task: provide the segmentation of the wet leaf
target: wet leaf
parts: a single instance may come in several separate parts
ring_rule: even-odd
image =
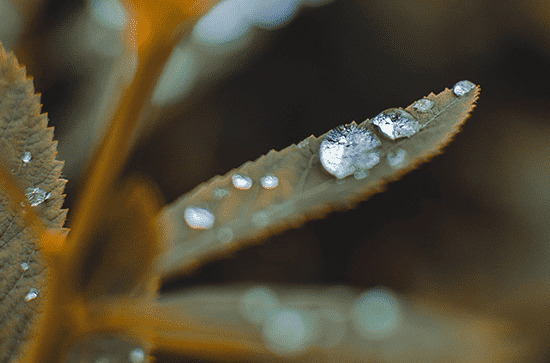
[[[0,43],[0,145],[2,149],[0,161],[4,167],[18,183],[21,189],[27,192],[28,202],[50,229],[59,229],[64,225],[67,210],[60,210],[64,200],[63,190],[66,181],[59,178],[63,163],[56,160],[57,143],[52,141],[53,128],[47,128],[47,114],[41,114],[40,96],[34,93],[33,81],[27,78],[25,69],[19,66],[14,54],[6,54]],[[44,284],[47,271],[44,260],[38,249],[38,240],[30,231],[24,221],[20,210],[14,210],[9,203],[10,194],[3,190],[0,194],[0,268],[2,276],[0,280],[0,361],[6,361],[15,357],[22,344],[29,339],[33,324],[40,312],[46,291]]]
[[[457,96],[449,88],[437,95],[433,94],[425,97],[434,103],[422,112],[412,105],[405,109],[422,127],[414,136],[393,140],[385,136],[368,119],[360,125],[378,136],[380,143],[380,162],[358,178],[351,176],[338,179],[323,168],[319,156],[319,146],[328,134],[317,137],[311,136],[297,145],[292,145],[280,151],[272,151],[257,159],[199,186],[164,209],[162,216],[163,228],[167,231],[171,248],[162,266],[166,277],[194,268],[203,262],[256,241],[261,237],[298,226],[307,220],[320,218],[332,211],[348,209],[383,189],[385,184],[396,179],[439,153],[457,132],[473,108],[480,88],[476,87],[465,95]],[[277,185],[269,188],[262,186],[262,178],[271,175],[278,177]],[[209,218],[207,212],[211,214],[212,226],[189,223],[189,218],[204,221]]]

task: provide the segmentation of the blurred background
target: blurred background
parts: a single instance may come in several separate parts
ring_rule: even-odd
[[[363,0],[225,0],[199,21],[174,51],[155,91],[141,139],[128,164],[127,172],[145,174],[157,183],[167,203],[217,174],[222,174],[273,149],[281,149],[312,134],[319,135],[340,124],[365,120],[390,107],[404,107],[431,92],[437,93],[465,78],[481,85],[482,92],[476,110],[446,151],[351,211],[336,214],[268,239],[265,243],[238,252],[231,258],[206,265],[191,276],[165,284],[163,291],[206,284],[245,282],[298,284],[349,285],[363,289],[381,285],[399,293],[425,297],[486,317],[504,317],[515,321],[518,336],[532,343],[534,353],[524,361],[550,361],[550,310],[550,2],[522,0],[371,1]],[[66,161],[67,194],[66,207],[71,208],[80,190],[82,173],[104,131],[122,85],[133,76],[137,60],[123,38],[130,14],[115,0],[64,1],[58,0],[0,0],[0,41],[26,65],[59,140],[59,159]]]

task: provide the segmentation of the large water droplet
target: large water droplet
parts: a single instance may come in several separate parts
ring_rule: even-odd
[[[475,84],[467,80],[463,80],[458,82],[453,86],[453,93],[457,96],[459,97],[464,95],[470,91],[475,88]]]
[[[214,215],[208,210],[203,208],[195,207],[187,207],[184,212],[184,217],[186,222],[191,228],[198,229],[208,229],[212,227],[214,223],[215,219]]]
[[[382,145],[375,135],[365,128],[352,123],[353,124],[340,126],[330,131],[320,145],[319,157],[324,168],[330,173],[340,179],[353,174],[358,169],[364,169],[365,161],[370,151]]]
[[[27,271],[30,267],[28,263],[27,262],[23,262],[22,264],[21,262],[21,268],[23,271]]]
[[[32,300],[33,300],[38,297],[39,291],[39,290],[35,288],[31,288],[27,294],[26,295],[24,299],[27,303],[28,302]]]
[[[305,349],[315,340],[318,326],[318,321],[307,316],[304,312],[289,308],[273,311],[263,325],[263,335],[267,345],[274,352],[280,354],[289,354],[298,352]]]
[[[258,286],[250,289],[245,293],[240,302],[240,311],[243,317],[249,322],[260,325],[268,316],[269,311],[279,306],[279,302],[274,292],[270,288]]]
[[[31,152],[27,151],[23,153],[22,159],[23,163],[27,164],[32,158]]]
[[[399,302],[392,292],[379,288],[368,290],[357,299],[351,312],[352,320],[358,333],[366,339],[371,340],[378,340],[386,338],[395,332],[401,321],[401,311]]]
[[[418,100],[413,104],[413,108],[419,112],[423,112],[421,113],[427,112],[434,106],[434,102],[432,100],[425,98]]]
[[[29,202],[32,207],[36,206],[42,203],[46,200],[50,198],[51,194],[46,192],[40,188],[36,188],[30,187],[26,189],[26,195]]]
[[[273,175],[268,175],[261,178],[261,185],[266,189],[272,189],[277,187],[279,182],[279,178]]]
[[[141,348],[135,348],[131,350],[128,357],[129,361],[133,363],[141,363],[145,361],[145,353],[143,349]]]
[[[382,112],[372,119],[372,123],[378,127],[382,133],[386,135],[389,138],[393,140],[404,137],[411,137],[419,131],[421,127],[411,114],[403,110],[394,108],[395,109],[389,109]]]
[[[252,180],[250,177],[238,174],[234,174],[232,177],[232,182],[235,188],[242,190],[247,190],[251,188],[252,184]]]
[[[392,167],[397,168],[403,165],[404,162],[407,154],[405,150],[403,149],[399,149],[398,151],[394,152],[390,151],[387,155],[388,164]]]

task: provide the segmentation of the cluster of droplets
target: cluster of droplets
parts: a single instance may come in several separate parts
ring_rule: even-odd
[[[184,211],[184,218],[188,226],[194,229],[205,230],[210,229],[214,226],[215,218],[214,214],[206,208],[194,206],[189,206]],[[233,174],[231,180],[234,188],[238,190],[247,190],[251,189],[253,182],[252,178],[248,176],[240,174]],[[279,178],[272,174],[268,174],[260,178],[260,185],[267,190],[275,189],[279,184]],[[222,242],[226,243],[232,241],[233,237],[233,231],[229,228],[225,227],[218,230],[218,239]],[[213,189],[213,196],[215,200],[220,200],[229,196],[230,192],[227,188],[218,188]],[[256,225],[262,225],[265,219],[263,215],[255,215],[252,222]]]
[[[362,179],[368,176],[369,170],[379,163],[381,156],[378,148],[381,144],[377,137],[365,127],[353,124],[340,126],[328,132],[321,144],[319,151],[319,158],[324,169],[337,178],[342,179],[350,175],[354,175],[356,179]],[[391,108],[380,113],[371,120],[372,124],[377,127],[382,135],[393,141],[403,138],[410,138],[419,132],[426,125],[421,125],[415,117],[405,110],[398,108]],[[391,167],[398,168],[403,166],[407,153],[403,148],[396,151],[391,151],[386,155],[388,163]],[[469,81],[461,81],[454,84],[453,91],[455,96],[462,97],[475,88],[475,84]],[[427,113],[434,107],[435,103],[432,99],[424,98],[415,102],[412,108],[419,113]]]
[[[348,311],[330,303],[309,309],[299,308],[283,304],[272,290],[266,287],[255,287],[245,292],[241,298],[239,306],[240,313],[248,322],[257,326],[261,329],[264,342],[269,349],[278,354],[283,355],[298,353],[314,346],[331,347],[341,344],[347,333],[350,324],[356,333],[363,338],[370,341],[375,340],[379,341],[389,337],[398,329],[402,319],[402,311],[399,301],[392,292],[378,288],[369,290],[357,297]]]

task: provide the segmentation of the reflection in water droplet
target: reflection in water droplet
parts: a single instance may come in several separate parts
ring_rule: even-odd
[[[208,210],[203,208],[195,207],[187,207],[184,212],[184,217],[186,222],[191,228],[198,229],[208,229],[212,227],[214,223],[215,219],[214,215]]]
[[[356,301],[351,313],[352,320],[358,333],[366,339],[371,340],[376,340],[385,339],[395,332],[401,321],[401,311],[399,302],[392,292],[380,288],[376,288],[363,293]]]
[[[26,302],[33,300],[38,297],[39,292],[40,291],[35,288],[31,288],[24,298]]]
[[[263,211],[260,211],[253,214],[252,219],[252,223],[257,227],[262,228],[268,225],[269,223],[269,217],[267,213]]]
[[[251,188],[252,184],[252,180],[250,177],[241,175],[239,174],[234,174],[232,177],[232,181],[235,188],[242,190],[247,190]]]
[[[279,302],[274,292],[267,287],[262,287],[260,286],[252,288],[245,292],[244,296],[241,299],[239,308],[242,316],[249,322],[260,325],[268,316],[268,312],[272,309],[276,308],[279,304]]]
[[[388,164],[393,167],[396,168],[401,167],[404,161],[405,161],[406,155],[407,154],[405,150],[401,149],[400,149],[396,152],[389,152],[387,155]]]
[[[417,101],[413,104],[413,108],[418,111],[423,113],[428,111],[434,106],[434,102],[432,100],[425,98],[424,98]]]
[[[330,173],[340,179],[344,178],[354,173],[357,169],[364,169],[365,162],[368,157],[368,152],[381,145],[377,137],[365,128],[352,123],[353,124],[340,126],[328,132],[321,144],[319,154],[320,160],[324,168]]]
[[[213,195],[215,199],[221,199],[229,195],[229,191],[227,189],[223,188],[215,188],[213,192]]]
[[[274,352],[278,354],[287,354],[299,352],[305,349],[315,340],[318,326],[318,321],[310,317],[309,318],[302,312],[298,310],[288,308],[272,312],[264,323],[263,330],[263,336],[267,346]]]
[[[26,189],[26,195],[29,202],[32,207],[36,206],[40,204],[46,200],[50,198],[51,194],[46,192],[40,188],[33,188],[31,187]]]
[[[27,164],[32,158],[31,152],[27,151],[23,153],[22,159],[23,163]]]
[[[389,138],[393,140],[404,137],[410,137],[417,133],[420,129],[420,125],[411,114],[403,110],[394,108],[395,109],[389,109],[382,112],[372,119],[372,123],[378,127],[382,133],[386,135]]]
[[[453,87],[453,92],[456,96],[460,96],[459,97],[464,95],[470,91],[475,88],[475,84],[469,81],[465,80],[456,83]]]
[[[272,189],[277,187],[278,186],[279,178],[273,175],[268,175],[261,178],[261,185],[266,189]]]
[[[145,361],[145,353],[143,349],[141,348],[136,348],[132,350],[131,350],[128,357],[129,361],[133,363],[141,363]]]
[[[234,236],[233,232],[230,228],[226,227],[223,227],[218,231],[217,236],[218,240],[223,243],[228,243],[232,241]]]
[[[23,262],[22,264],[21,262],[21,268],[23,271],[27,271],[30,267],[28,263],[27,262]]]

